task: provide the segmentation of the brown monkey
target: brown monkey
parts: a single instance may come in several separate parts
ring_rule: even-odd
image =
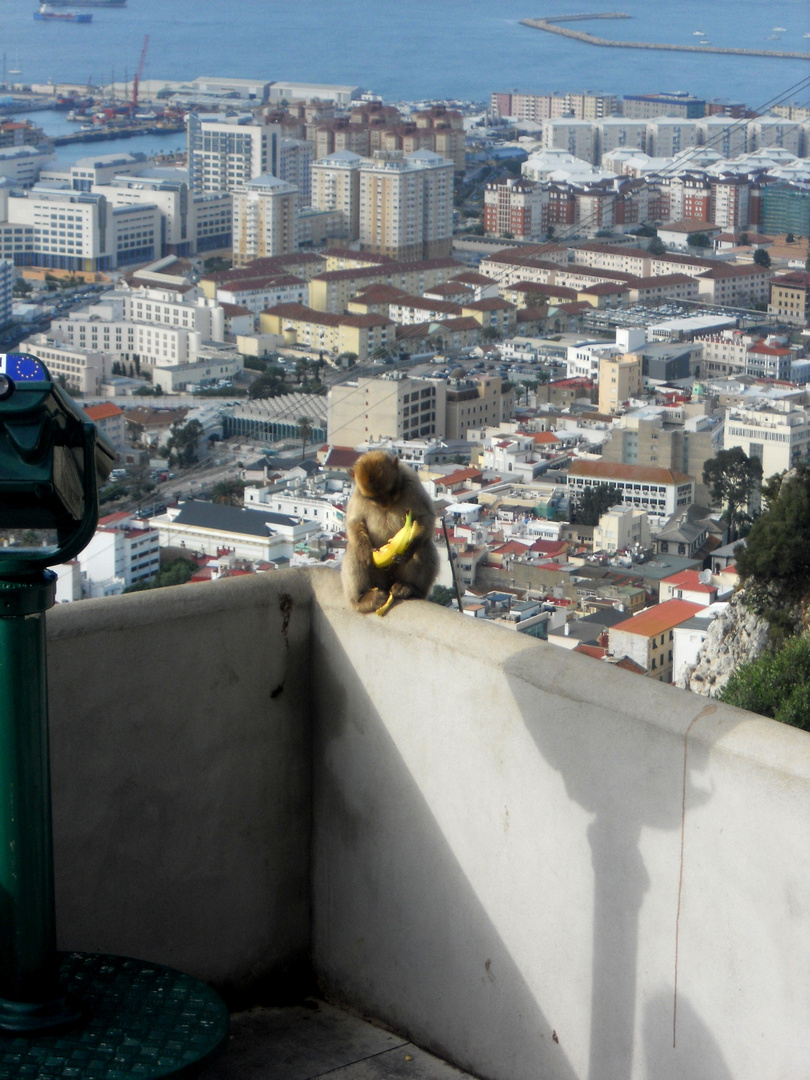
[[[372,451],[360,456],[352,471],[354,486],[347,508],[346,527],[348,542],[341,569],[343,588],[349,602],[360,612],[376,611],[385,603],[390,592],[395,598],[426,598],[438,571],[438,557],[433,539],[435,516],[431,500],[415,472],[384,451]],[[387,543],[403,526],[408,510],[423,528],[406,552],[387,568],[375,567],[371,552]]]

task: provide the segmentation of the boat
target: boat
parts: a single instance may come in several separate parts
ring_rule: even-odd
[[[71,11],[56,11],[51,8],[49,4],[43,3],[40,8],[33,16],[35,20],[47,20],[68,21],[80,23],[88,23],[92,21],[92,13],[82,13]]]
[[[701,30],[697,30],[693,32],[693,36],[703,37],[705,33]]]
[[[785,28],[780,26],[776,26],[772,28],[772,32],[777,33],[783,33],[787,32]]]
[[[127,0],[48,0],[48,7],[72,8],[79,7],[91,7],[99,9],[103,9],[122,8],[126,6]]]

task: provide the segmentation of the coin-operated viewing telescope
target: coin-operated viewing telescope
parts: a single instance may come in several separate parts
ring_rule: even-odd
[[[45,613],[55,602],[57,575],[47,567],[72,560],[90,541],[98,523],[98,487],[109,475],[115,456],[113,448],[36,357],[23,353],[0,354],[0,899],[0,1075],[39,1075],[42,1062],[59,1073],[82,1060],[82,1076],[139,1075],[145,1079],[177,1075],[219,1050],[228,1039],[228,1013],[220,997],[199,981],[162,966],[121,957],[57,953],[48,736]]]
[[[0,547],[0,574],[36,569],[70,560],[89,543],[97,524],[98,487],[108,477],[116,455],[112,447],[87,416],[51,377],[43,364],[36,357],[25,354],[0,354],[0,535],[6,534],[6,547]],[[28,547],[8,541],[7,530],[44,530],[53,542]]]

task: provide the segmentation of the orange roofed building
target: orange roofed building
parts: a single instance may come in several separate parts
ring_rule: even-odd
[[[609,629],[609,651],[616,657],[626,656],[643,667],[649,677],[667,683],[672,682],[673,629],[694,616],[706,606],[679,599],[672,599],[649,608]]]

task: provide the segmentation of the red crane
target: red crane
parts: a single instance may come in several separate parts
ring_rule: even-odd
[[[144,69],[149,39],[149,34],[145,35],[138,68],[133,79],[133,92],[131,106],[131,111],[134,116],[137,108],[139,85]]]

